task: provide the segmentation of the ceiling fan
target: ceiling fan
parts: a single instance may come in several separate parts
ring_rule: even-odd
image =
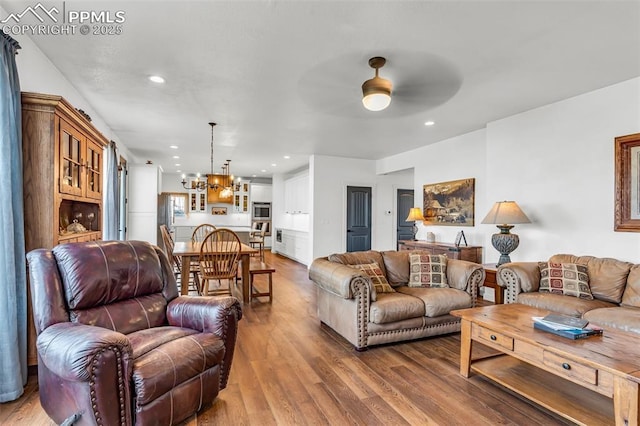
[[[456,94],[462,83],[462,79],[456,69],[446,60],[438,56],[424,52],[400,50],[392,50],[375,56],[350,53],[333,58],[318,64],[304,74],[298,84],[299,93],[304,101],[316,111],[338,116],[370,118],[374,116],[366,107],[365,98],[374,91],[380,98],[387,97],[389,102],[386,108],[381,108],[375,116],[381,118],[407,116],[434,108],[444,103]],[[375,76],[364,82],[367,60],[370,67],[375,69]],[[384,78],[379,75],[383,66]]]

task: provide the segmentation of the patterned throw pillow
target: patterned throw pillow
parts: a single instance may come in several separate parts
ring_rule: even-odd
[[[378,263],[374,262],[369,264],[364,264],[348,265],[354,268],[360,269],[365,275],[369,277],[371,281],[375,288],[376,293],[391,293],[395,292],[388,282]]]
[[[577,297],[583,299],[594,300],[589,285],[589,278],[586,266],[570,263],[539,262],[541,276],[539,292],[544,292]]]
[[[420,287],[443,288],[449,287],[446,274],[447,262],[447,257],[443,255],[433,255],[418,253],[413,253],[409,255],[410,265],[410,273],[408,287]]]

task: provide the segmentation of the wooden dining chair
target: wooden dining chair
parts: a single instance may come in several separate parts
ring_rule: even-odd
[[[215,226],[210,224],[201,224],[195,228],[192,234],[191,240],[194,242],[199,242],[203,241],[206,236],[211,232],[217,229],[216,228]]]
[[[252,248],[258,248],[258,255],[263,262],[264,260],[264,250],[265,236],[268,226],[267,222],[263,222],[259,230],[251,230],[250,235],[249,243]]]
[[[201,285],[199,293],[202,295],[208,295],[231,294],[231,286],[236,277],[240,258],[241,247],[241,243],[237,234],[228,229],[221,228],[210,232],[204,239],[201,246],[199,261],[199,265]],[[217,281],[217,286],[213,288],[210,287],[212,281]],[[226,286],[221,282],[226,280]]]
[[[173,270],[179,287],[182,285],[181,281],[181,259],[173,255],[174,247],[174,241],[166,225],[161,225],[160,227],[163,244],[165,249],[165,253],[173,266]],[[193,281],[190,279],[188,284],[190,289],[192,289],[197,292],[200,287],[198,273],[195,268],[192,272]]]

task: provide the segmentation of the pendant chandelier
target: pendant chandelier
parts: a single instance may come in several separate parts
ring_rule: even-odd
[[[223,185],[222,183],[223,188],[220,194],[220,198],[229,198],[233,195],[234,177],[230,172],[230,164],[231,160],[227,160],[227,162],[222,166],[223,172]]]
[[[197,172],[196,179],[189,184],[186,179],[186,175],[182,174],[182,181],[181,181],[183,188],[191,190],[203,191],[209,188],[216,192],[220,191],[220,198],[229,198],[233,195],[234,179],[230,172],[230,164],[231,160],[227,160],[222,167],[222,182],[218,183],[218,179],[214,173],[214,149],[213,130],[217,123],[213,122],[209,122],[211,129],[210,156],[210,165],[211,167],[210,174],[212,182],[208,184],[207,179],[201,180],[201,174]]]

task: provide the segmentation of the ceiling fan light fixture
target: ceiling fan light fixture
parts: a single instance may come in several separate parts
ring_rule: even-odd
[[[392,84],[389,80],[379,77],[378,74],[379,69],[386,63],[386,59],[381,57],[374,57],[369,60],[369,66],[375,69],[375,77],[366,81],[362,84],[363,97],[362,101],[365,108],[371,111],[379,111],[383,110],[389,106],[391,101],[391,96]]]

